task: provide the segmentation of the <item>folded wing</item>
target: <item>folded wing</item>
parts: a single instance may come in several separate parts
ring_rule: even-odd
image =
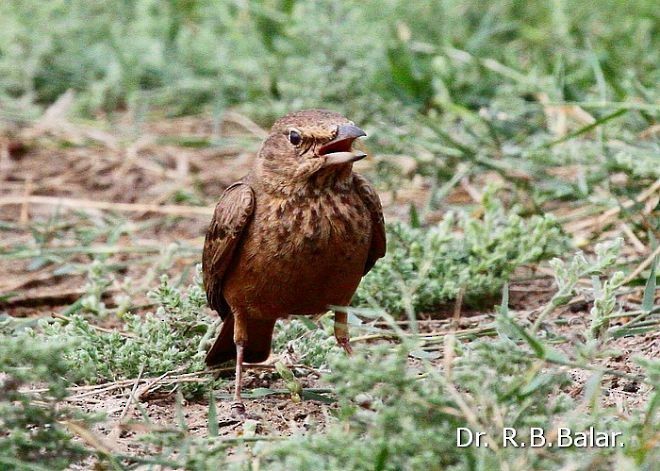
[[[369,182],[363,177],[354,173],[354,183],[358,193],[366,205],[370,213],[372,222],[372,232],[371,243],[364,271],[365,276],[369,272],[379,258],[382,258],[386,252],[386,236],[382,206],[378,195]]]
[[[224,320],[230,313],[229,307],[222,293],[223,278],[232,261],[241,238],[254,212],[254,194],[252,188],[246,182],[237,182],[227,188],[216,206],[213,218],[206,235],[202,260],[203,281],[209,306],[218,312]]]

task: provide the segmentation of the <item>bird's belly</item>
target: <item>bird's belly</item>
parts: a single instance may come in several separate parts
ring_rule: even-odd
[[[239,252],[236,263],[228,275],[223,290],[224,296],[232,308],[245,309],[250,317],[271,318],[284,317],[288,315],[310,315],[324,312],[331,305],[348,305],[362,277],[371,241],[371,222],[365,213],[357,211],[343,220],[326,217],[321,213],[313,221],[304,219],[288,227],[284,224],[261,224],[257,223],[248,233]]]
[[[279,259],[275,257],[270,259],[269,271],[272,275],[269,280],[260,282],[255,287],[255,300],[259,311],[276,312],[280,315],[310,315],[325,311],[329,305],[348,305],[360,282],[366,261],[366,250],[339,251],[334,250],[326,252],[309,252],[299,259],[284,257]]]

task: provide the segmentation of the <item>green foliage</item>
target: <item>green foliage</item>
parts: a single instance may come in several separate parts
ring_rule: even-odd
[[[55,321],[43,324],[43,332],[35,333],[35,340],[58,339],[72,343],[75,347],[62,353],[63,360],[72,368],[81,369],[86,372],[84,382],[99,382],[136,377],[141,373],[154,376],[173,371],[192,372],[204,369],[204,351],[199,348],[201,341],[212,326],[212,320],[204,314],[205,294],[198,283],[192,285],[184,292],[170,285],[167,276],[162,276],[160,286],[149,295],[159,306],[155,313],[143,315],[124,314],[125,330],[109,332],[98,330],[82,315],[71,315],[68,321]],[[186,393],[197,393],[201,385],[186,385]]]
[[[383,347],[369,349],[350,359],[337,357],[330,380],[337,388],[340,405],[339,421],[323,435],[310,435],[254,448],[263,468],[271,470],[300,469],[379,469],[386,470],[409,469],[502,469],[506,467],[530,469],[555,469],[572,462],[583,470],[597,462],[602,467],[613,466],[615,462],[635,463],[642,468],[651,464],[657,455],[653,450],[642,451],[640,444],[651,441],[650,428],[643,426],[645,418],[641,413],[623,423],[616,420],[617,411],[609,409],[592,414],[574,413],[574,401],[561,391],[567,384],[567,376],[558,369],[544,370],[528,353],[506,341],[478,341],[462,346],[463,353],[454,362],[452,375],[441,373],[432,365],[423,365],[419,372],[406,366],[407,349],[402,347],[393,352]],[[577,430],[585,430],[592,425],[598,430],[620,430],[627,448],[592,449],[502,448],[502,424],[521,430],[520,440],[529,441],[529,427],[542,427],[547,434],[559,424]],[[491,447],[456,448],[456,430],[459,426],[486,433]]]
[[[66,388],[76,379],[73,375],[83,372],[81,367],[74,368],[61,358],[72,348],[63,341],[36,342],[27,336],[14,337],[0,333],[0,468],[5,470],[22,469],[45,469],[40,466],[47,461],[49,469],[63,469],[90,454],[81,444],[74,442],[63,424],[64,421],[78,421],[90,418],[59,403],[68,395]],[[30,392],[36,384],[45,392]]]
[[[80,303],[81,308],[88,312],[98,315],[107,315],[107,310],[106,305],[102,300],[102,296],[106,289],[111,285],[112,281],[109,276],[108,271],[100,260],[95,260],[89,265],[88,272],[88,280],[84,287],[86,294],[81,298]]]
[[[616,297],[618,293],[617,290],[621,285],[625,278],[623,272],[618,271],[613,274],[611,278],[606,280],[601,286],[598,278],[593,277],[594,287],[597,295],[595,299],[593,308],[591,309],[592,323],[590,330],[590,335],[596,338],[600,337],[609,327],[609,318],[614,312],[616,307],[617,301]]]
[[[222,106],[245,102],[253,113],[281,114],[282,110],[317,105],[338,107],[361,121],[376,111],[383,119],[396,101],[422,109],[455,105],[474,109],[508,94],[521,97],[540,88],[551,91],[551,100],[622,100],[635,96],[647,101],[657,80],[658,34],[654,34],[655,2],[640,0],[624,5],[614,0],[599,3],[599,8],[565,2],[544,3],[459,1],[382,2],[280,1],[214,2],[209,0],[158,2],[154,0],[91,2],[56,0],[35,8],[32,2],[2,2],[0,13],[5,20],[0,39],[0,96],[18,106],[19,96],[37,104],[51,102],[71,87],[81,93],[84,106],[91,110],[101,106],[111,110],[126,104],[175,103],[177,112],[191,111],[205,102]]]
[[[323,322],[324,328],[320,328],[312,320],[301,318],[303,319],[290,319],[276,324],[275,334],[273,344],[273,351],[277,353],[292,351],[300,362],[314,368],[319,368],[327,366],[327,359],[330,352],[339,350],[333,335],[331,334],[332,322]]]
[[[623,242],[622,238],[609,243],[602,243],[595,246],[596,259],[589,261],[581,250],[567,262],[557,258],[550,261],[550,264],[554,272],[555,281],[558,287],[558,291],[553,297],[552,303],[556,305],[563,304],[574,295],[576,286],[581,278],[586,276],[599,275],[609,268],[615,263]]]
[[[428,229],[412,227],[401,223],[388,226],[388,249],[386,257],[378,263],[362,282],[356,295],[356,304],[383,308],[390,312],[399,313],[411,308],[418,312],[432,309],[442,303],[455,298],[461,289],[465,289],[466,300],[474,302],[499,292],[503,284],[517,267],[559,254],[566,242],[555,220],[549,216],[534,216],[526,220],[513,211],[507,212],[492,194],[485,196],[483,217],[476,217],[466,214],[448,213],[440,223]]]
[[[622,239],[607,243],[600,243],[595,246],[596,258],[589,262],[582,251],[577,252],[569,261],[564,261],[558,258],[554,258],[549,262],[553,270],[557,290],[544,310],[540,313],[535,322],[533,330],[537,329],[548,314],[557,307],[565,304],[574,296],[580,279],[587,276],[593,277],[594,288],[599,292],[595,294],[598,300],[592,312],[593,334],[597,333],[606,321],[607,314],[603,313],[603,307],[607,305],[606,312],[610,314],[614,305],[614,289],[619,288],[622,281],[622,275],[619,271],[612,280],[608,280],[605,293],[600,292],[598,275],[602,274],[614,264],[621,249]]]
[[[615,170],[623,171],[628,175],[640,178],[660,178],[660,168],[657,163],[660,152],[660,148],[656,147],[635,149],[627,148],[616,154],[614,158],[617,167]]]

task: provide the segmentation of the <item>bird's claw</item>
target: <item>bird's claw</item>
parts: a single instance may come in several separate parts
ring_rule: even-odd
[[[342,347],[348,356],[352,356],[353,352],[352,348],[350,344],[349,338],[345,337],[341,338],[337,338],[337,341],[338,345]]]

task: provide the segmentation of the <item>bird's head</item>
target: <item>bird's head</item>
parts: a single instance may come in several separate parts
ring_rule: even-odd
[[[331,111],[314,109],[295,112],[278,119],[274,124],[259,153],[258,168],[263,177],[290,183],[302,183],[319,174],[350,173],[352,163],[367,156],[364,152],[352,149],[353,142],[358,138],[366,135],[364,131],[342,115]]]

